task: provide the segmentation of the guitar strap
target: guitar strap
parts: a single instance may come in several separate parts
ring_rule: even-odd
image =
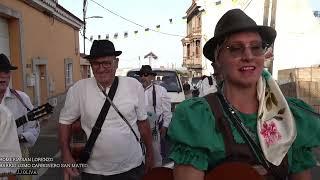
[[[272,175],[278,179],[283,179],[283,178],[279,176],[279,175],[271,164],[266,160],[262,151],[259,145],[256,144],[256,143],[246,131],[243,126],[242,124],[242,126],[238,124],[240,122],[234,122],[241,119],[235,115],[237,114],[231,112],[221,94],[217,93],[213,93],[206,96],[205,97],[212,110],[217,118],[217,128],[222,131],[227,132],[227,131],[223,130],[227,127],[223,126],[221,119],[223,121],[224,113],[222,112],[226,112],[227,116],[229,117],[231,122],[245,141],[250,148],[251,151],[264,168],[269,171]],[[232,149],[232,147],[226,147],[226,155],[230,154],[232,152],[227,152],[228,151]],[[222,107],[227,108],[226,111],[222,111]],[[227,137],[231,135],[227,133]],[[230,145],[228,142],[226,146]]]
[[[27,106],[18,92],[14,89],[11,89],[10,87],[10,92],[15,95],[18,99],[23,105],[27,110],[27,111],[31,111],[31,109]]]
[[[108,100],[109,99],[106,99],[103,106],[93,127],[87,142],[86,143],[84,149],[80,154],[80,155],[79,159],[80,163],[86,163],[89,159],[94,145],[97,139],[97,138],[101,131],[101,128],[105,120],[107,114],[109,110],[111,105]],[[116,76],[113,82],[109,91],[108,96],[111,100],[114,98],[118,85],[118,77]]]

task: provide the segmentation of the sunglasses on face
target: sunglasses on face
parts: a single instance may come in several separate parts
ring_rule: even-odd
[[[248,48],[253,56],[259,57],[265,54],[269,46],[269,44],[262,42],[256,42],[258,43],[254,43],[247,45],[245,45],[241,43],[237,43],[226,45],[225,47],[233,58],[238,58],[243,57],[246,49]]]
[[[145,74],[140,74],[140,77],[146,77],[150,75],[147,73],[143,73]]]
[[[110,68],[112,66],[113,62],[114,61],[104,61],[100,62],[92,61],[94,62],[90,62],[91,66],[91,67],[96,69],[100,67],[102,65],[103,68]]]

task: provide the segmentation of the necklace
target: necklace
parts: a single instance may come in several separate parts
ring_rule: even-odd
[[[240,114],[241,112],[239,111],[228,101],[223,92],[223,86],[221,89],[222,93],[221,91],[222,96],[228,107],[228,109],[233,115],[238,117],[237,119],[241,120],[240,121],[240,123],[243,128],[250,137],[253,140],[257,143],[258,138],[256,133],[255,133],[249,128],[244,124],[244,120],[242,119]],[[233,118],[231,117],[230,117],[228,118],[227,118],[229,121],[229,123],[233,124],[233,123],[229,118]],[[238,133],[240,133],[239,131]]]

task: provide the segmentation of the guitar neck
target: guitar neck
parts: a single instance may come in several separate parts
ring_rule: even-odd
[[[21,126],[28,121],[27,120],[25,117],[26,116],[21,116],[21,117],[15,120],[17,128]]]

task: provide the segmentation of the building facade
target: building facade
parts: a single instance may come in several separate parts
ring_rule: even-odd
[[[278,82],[280,85],[280,87],[283,92],[286,96],[291,96],[299,98],[303,100],[309,104],[314,106],[317,111],[320,112],[319,110],[320,104],[320,65],[318,64],[319,65],[315,65],[308,67],[304,67],[287,69],[279,70],[278,73]]]
[[[191,5],[186,12],[187,26],[187,35],[182,39],[183,51],[183,62],[182,66],[186,68],[190,77],[199,77],[203,75],[209,75],[214,73],[213,69],[211,65],[211,61],[205,58],[202,51],[204,45],[210,38],[214,36],[214,32],[215,26],[218,21],[223,14],[230,9],[237,7],[242,8],[248,3],[248,0],[193,0]]]
[[[10,59],[11,63],[18,67],[18,70],[14,71],[11,85],[13,88],[25,91],[30,97],[34,105],[39,105],[48,101],[48,99],[55,97],[63,93],[76,81],[80,79],[80,65],[79,42],[79,29],[83,26],[83,22],[78,18],[58,4],[57,0],[1,0],[0,5],[0,52],[6,54]]]

